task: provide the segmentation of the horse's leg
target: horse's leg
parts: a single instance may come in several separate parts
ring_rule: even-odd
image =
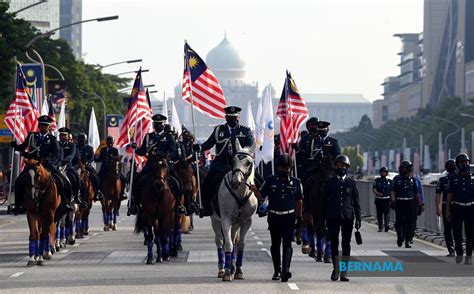
[[[66,243],[65,242],[67,234],[66,221],[66,215],[68,214],[64,214],[61,218],[59,222],[60,232],[60,240],[59,244],[61,248],[65,248],[66,247]]]
[[[117,230],[117,217],[119,212],[119,208],[120,202],[118,200],[114,200],[113,203],[113,215],[112,226],[112,230]]]
[[[171,241],[171,256],[173,257],[177,257],[178,255],[178,251],[182,251],[181,240],[182,242],[182,228],[179,219],[174,224],[172,232]]]
[[[106,199],[105,199],[101,201],[102,206],[103,220],[104,226],[103,230],[106,231],[108,231],[109,230],[108,225],[108,219],[107,208],[107,204],[108,200]]]
[[[225,263],[225,271],[224,275],[222,279],[224,281],[231,281],[233,280],[232,275],[232,258],[233,244],[233,240],[231,232],[231,225],[230,220],[229,220],[222,218],[221,221],[222,225],[222,230],[224,238]]]
[[[314,236],[312,237],[312,216],[309,214],[305,214],[304,218],[302,234],[302,247],[301,249],[303,254],[307,254],[311,252],[310,240],[315,237]]]
[[[55,243],[57,238],[57,234],[56,225],[54,221],[52,221],[50,225],[49,232],[50,242],[50,246],[49,251],[50,249],[51,254],[54,254],[55,250]]]
[[[221,225],[218,219],[212,216],[211,217],[211,223],[215,236],[215,242],[217,250],[218,260],[218,278],[222,278],[224,274],[225,270],[224,269],[225,261],[224,257],[223,244],[224,244],[223,237],[221,230]]]
[[[60,251],[60,231],[61,231],[59,226],[59,222],[57,222],[53,225],[55,225],[55,241],[54,245],[55,247],[55,251],[58,252]]]
[[[41,221],[41,228],[40,239],[37,264],[39,266],[43,266],[44,264],[43,259],[43,255],[44,253],[46,259],[50,259],[51,255],[45,254],[45,249],[49,254],[49,231],[50,225],[53,221],[54,217],[55,216],[50,214],[46,214],[41,216],[42,220]]]
[[[153,227],[148,225],[145,227],[146,232],[147,250],[147,255],[146,264],[150,264],[149,265],[154,263],[153,256]]]
[[[156,262],[160,263],[163,261],[162,246],[160,238],[160,233],[159,226],[155,223],[154,227],[153,228],[154,236],[154,240],[157,250],[157,255]],[[153,234],[152,237],[153,239]]]
[[[27,265],[28,266],[32,266],[36,265],[36,258],[38,250],[39,244],[38,245],[39,236],[38,223],[37,218],[27,213],[27,217],[30,234],[29,237],[29,259]]]
[[[89,221],[90,208],[88,207],[84,209],[83,208],[81,215],[83,234],[84,235],[88,235],[89,233],[89,225],[88,221]]]
[[[249,230],[252,223],[252,219],[250,218],[247,222],[242,225],[241,226],[239,236],[239,240],[237,248],[236,272],[234,276],[235,278],[236,279],[244,279],[242,269],[243,259],[243,255],[245,247],[245,238],[248,231]]]
[[[161,227],[159,231],[159,233],[162,249],[162,256],[164,261],[169,261],[170,254],[169,249],[169,243],[170,231]]]

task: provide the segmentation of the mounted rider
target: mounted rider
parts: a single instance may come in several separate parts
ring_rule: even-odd
[[[65,167],[64,174],[68,179],[71,185],[72,190],[75,202],[79,204],[81,208],[87,208],[87,203],[81,198],[80,191],[80,177],[76,169],[74,168],[73,163],[77,155],[76,154],[77,151],[76,146],[69,138],[71,132],[68,127],[63,127],[58,129],[59,135],[60,159],[60,166]]]
[[[101,201],[104,197],[100,190],[99,179],[96,171],[92,164],[94,161],[94,151],[93,147],[87,144],[87,136],[84,132],[77,135],[76,156],[73,161],[73,165],[76,169],[79,168],[79,163],[81,162],[85,164],[91,180],[91,182],[96,193],[94,197],[94,201]]]
[[[105,142],[106,140],[106,146],[101,149],[99,155],[95,160],[95,162],[101,162],[101,166],[98,174],[101,179],[106,171],[106,166],[116,158],[120,156],[117,148],[114,147],[115,139],[111,136],[107,136]],[[128,199],[124,191],[125,187],[126,180],[120,168],[118,172],[122,185],[122,192],[121,190],[122,200]]]
[[[211,216],[213,212],[211,204],[218,191],[221,182],[224,176],[231,168],[231,162],[233,157],[236,153],[236,140],[238,140],[242,148],[250,147],[255,143],[252,131],[247,127],[239,124],[241,108],[234,106],[224,107],[226,123],[217,126],[213,131],[207,141],[200,145],[198,144],[193,145],[193,149],[198,152],[208,150],[215,146],[216,151],[216,155],[210,166],[210,169],[204,180],[202,187],[201,200],[203,208],[199,217],[207,216]]]
[[[136,175],[135,182],[132,188],[132,192],[131,205],[127,215],[137,215],[140,202],[140,198],[139,187],[142,180],[151,173],[154,163],[161,158],[165,157],[169,161],[170,173],[168,180],[170,187],[175,197],[179,197],[181,193],[178,191],[180,186],[179,181],[173,174],[172,167],[173,162],[178,159],[177,150],[177,145],[175,139],[170,131],[165,132],[165,124],[167,117],[161,114],[157,114],[152,117],[154,132],[150,133],[146,135],[141,145],[138,149],[136,143],[132,143],[132,148],[136,149],[135,153],[140,156],[146,156],[147,160],[145,165],[140,173]],[[183,205],[178,205],[178,214],[186,214],[186,209]]]
[[[52,175],[58,185],[61,201],[67,210],[72,210],[70,205],[71,199],[71,192],[69,187],[65,187],[67,180],[59,171],[56,167],[60,158],[60,152],[58,142],[55,136],[50,133],[51,125],[53,119],[46,115],[43,115],[38,118],[38,124],[39,132],[30,132],[25,140],[22,144],[18,144],[14,141],[10,144],[16,151],[20,151],[22,156],[28,159],[33,159],[41,161],[43,165]],[[22,171],[17,178],[15,182],[15,206],[13,210],[14,214],[23,213],[24,211],[22,206],[23,202],[23,189],[25,177],[27,176],[26,171]]]

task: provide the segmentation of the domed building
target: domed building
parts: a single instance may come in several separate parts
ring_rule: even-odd
[[[222,88],[228,105],[234,105],[246,109],[251,100],[254,114],[257,105],[258,97],[258,82],[249,83],[245,81],[245,61],[240,55],[238,50],[229,40],[225,34],[222,41],[215,47],[209,51],[206,57],[206,64],[216,76],[219,81]],[[195,117],[197,138],[206,140],[212,131],[213,127],[225,121],[211,118],[195,109]],[[181,83],[175,87],[175,102],[179,116],[185,126],[190,129],[192,128],[192,119],[190,105],[184,102],[181,96]]]

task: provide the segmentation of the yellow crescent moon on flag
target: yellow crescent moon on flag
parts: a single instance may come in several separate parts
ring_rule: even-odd
[[[109,125],[113,127],[115,127],[117,125],[117,121],[115,117],[111,117]]]

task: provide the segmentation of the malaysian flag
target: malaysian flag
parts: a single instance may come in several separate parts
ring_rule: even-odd
[[[29,132],[37,130],[37,119],[39,115],[38,111],[31,99],[27,88],[25,76],[19,64],[17,66],[16,89],[15,98],[10,105],[5,116],[4,121],[18,143],[23,143]]]
[[[286,74],[286,78],[284,86],[277,110],[277,117],[281,118],[280,127],[280,153],[288,153],[292,154],[294,150],[290,150],[290,144],[298,141],[300,135],[299,128],[308,117],[309,116],[307,107],[303,99],[300,95],[295,83],[290,73],[287,70]]]
[[[184,56],[185,62],[182,86],[182,96],[185,101],[192,104],[201,112],[206,114],[211,117],[221,119],[225,117],[225,113],[224,108],[227,106],[223,91],[219,84],[219,82],[213,73],[199,56],[186,42],[184,48]]]
[[[141,67],[136,77],[128,105],[128,109],[124,119],[120,127],[120,133],[117,145],[120,147],[124,147],[130,143],[130,136],[131,130],[134,130],[134,138],[133,142],[140,144],[142,143],[144,138],[150,129],[151,123],[152,109],[144,88],[141,73]],[[139,168],[146,159],[140,156],[136,156],[135,159]]]
[[[36,109],[41,109],[43,101],[44,90],[43,77],[43,69],[40,63],[31,63],[29,64],[22,64],[21,67],[26,81],[26,85],[28,89],[32,99],[33,104],[35,105]],[[33,90],[36,93],[33,97]]]

